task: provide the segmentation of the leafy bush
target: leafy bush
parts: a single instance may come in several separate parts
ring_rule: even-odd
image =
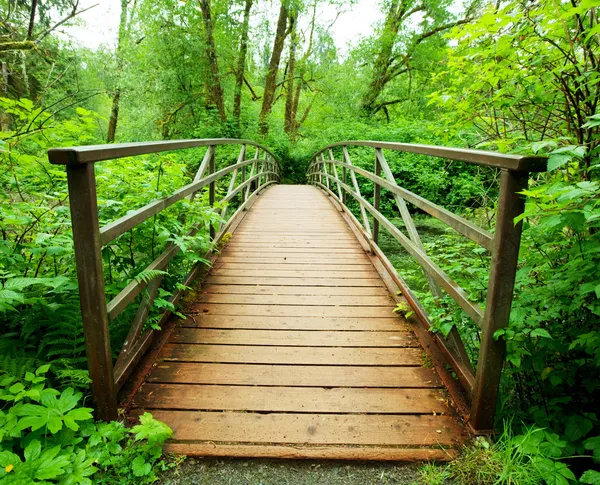
[[[50,366],[45,364],[33,373],[27,372],[23,380],[4,374],[0,376],[0,401],[5,402],[0,411],[0,484],[57,484],[66,485],[99,483],[106,484],[153,483],[156,479],[156,469],[166,469],[169,465],[162,457],[162,445],[172,435],[172,431],[164,424],[153,419],[150,413],[142,414],[139,424],[129,429],[119,422],[93,422],[91,409],[80,405],[82,394],[69,387],[62,391],[47,387],[46,376]]]

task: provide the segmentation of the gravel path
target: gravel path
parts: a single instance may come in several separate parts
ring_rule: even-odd
[[[166,473],[158,483],[162,485],[315,485],[419,485],[419,465],[410,464],[362,463],[353,463],[329,461],[307,461],[244,459],[215,459],[189,458],[177,468]]]

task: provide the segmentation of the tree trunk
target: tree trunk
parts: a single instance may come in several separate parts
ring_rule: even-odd
[[[113,99],[110,118],[109,120],[107,136],[107,143],[110,143],[114,141],[116,132],[119,111],[120,91],[118,88],[113,95]]]
[[[294,88],[295,66],[295,57],[297,44],[296,29],[295,25],[296,19],[295,17],[290,15],[291,34],[291,38],[289,58],[287,69],[286,84],[286,101],[285,110],[284,131],[289,134],[293,133],[295,129],[296,112],[294,109]]]
[[[7,98],[8,96],[9,72],[8,69],[8,64],[3,61],[1,65],[2,69],[2,93],[3,97]],[[5,132],[9,131],[10,125],[10,117],[4,110],[0,112],[0,131]]]
[[[35,25],[36,9],[37,11],[38,0],[32,0],[32,4],[31,7],[29,24],[28,28],[27,41],[31,41],[33,37],[33,30]]]
[[[272,54],[266,79],[261,110],[259,117],[259,131],[262,136],[266,136],[268,132],[268,119],[273,105],[276,85],[276,80],[284,44],[285,38],[287,34],[286,30],[288,14],[284,1],[282,0],[281,4]]]
[[[368,116],[372,115],[376,109],[376,104],[379,97],[388,81],[388,71],[391,64],[394,44],[406,10],[404,2],[402,4],[397,0],[393,0],[387,13],[383,31],[378,41],[379,48],[373,68],[372,80],[367,91],[364,95],[361,104],[361,108],[364,114]]]
[[[244,83],[245,67],[248,44],[248,37],[250,13],[253,2],[253,0],[246,0],[241,34],[240,47],[240,51],[236,73],[236,80],[234,94],[233,116],[236,128],[239,133],[240,127],[241,108],[242,88]]]
[[[107,134],[107,143],[112,143],[115,139],[118,120],[121,89],[120,85],[123,66],[123,55],[124,43],[127,32],[127,14],[128,0],[121,0],[121,10],[117,46],[116,52],[117,60],[117,85],[113,94],[111,113],[109,120]]]
[[[224,102],[224,94],[221,82],[213,31],[213,24],[211,16],[210,0],[200,0],[200,5],[202,12],[205,31],[206,53],[209,65],[209,80],[208,84],[211,101],[216,107],[220,117],[223,122],[227,121]]]
[[[291,82],[288,94],[289,98],[286,101],[286,117],[289,116],[289,123],[286,130],[293,140],[298,129],[310,112],[310,106],[305,112],[305,116],[303,116],[301,121],[298,121],[298,115],[299,103],[302,91],[303,84],[305,83],[304,77],[306,72],[308,59],[312,51],[316,21],[317,7],[319,0],[314,0],[310,32],[308,45],[306,50],[299,62],[296,70],[295,51],[297,44],[297,38],[293,37],[294,45],[294,68],[292,69],[294,73],[290,79],[298,79],[297,83]],[[288,100],[289,102],[289,115],[288,112]],[[295,83],[295,89],[292,89]]]

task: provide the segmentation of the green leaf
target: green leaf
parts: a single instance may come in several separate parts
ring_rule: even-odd
[[[539,328],[532,330],[530,334],[531,337],[538,337],[551,339],[552,338],[548,331],[544,329],[540,328]]]
[[[600,472],[593,470],[589,470],[585,472],[584,472],[580,479],[580,483],[588,485],[600,485]]]
[[[596,436],[588,439],[583,442],[585,450],[592,450],[594,459],[596,462],[600,462],[600,436]]]
[[[575,441],[580,439],[584,437],[591,431],[593,427],[593,423],[587,418],[582,416],[577,415],[573,415],[566,418],[565,433],[565,437],[570,441]]]
[[[151,470],[151,463],[146,463],[143,456],[137,456],[132,463],[132,469],[134,476],[139,477],[145,476],[149,474]]]

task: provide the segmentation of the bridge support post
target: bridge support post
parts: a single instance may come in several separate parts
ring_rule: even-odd
[[[501,174],[496,227],[493,241],[491,271],[489,281],[485,314],[482,326],[482,337],[476,374],[476,379],[469,423],[475,432],[484,433],[493,430],[495,409],[505,353],[505,342],[503,338],[494,339],[494,332],[507,326],[509,322],[522,229],[522,221],[515,225],[514,219],[524,212],[525,197],[519,193],[527,188],[528,172],[520,172],[503,169]]]
[[[116,390],[114,378],[103,270],[96,192],[96,183],[93,163],[89,163],[67,165],[67,175],[74,246],[80,297],[80,302],[87,360],[90,377],[92,381],[92,392],[97,410],[97,418],[107,421],[114,420],[118,418]]]

